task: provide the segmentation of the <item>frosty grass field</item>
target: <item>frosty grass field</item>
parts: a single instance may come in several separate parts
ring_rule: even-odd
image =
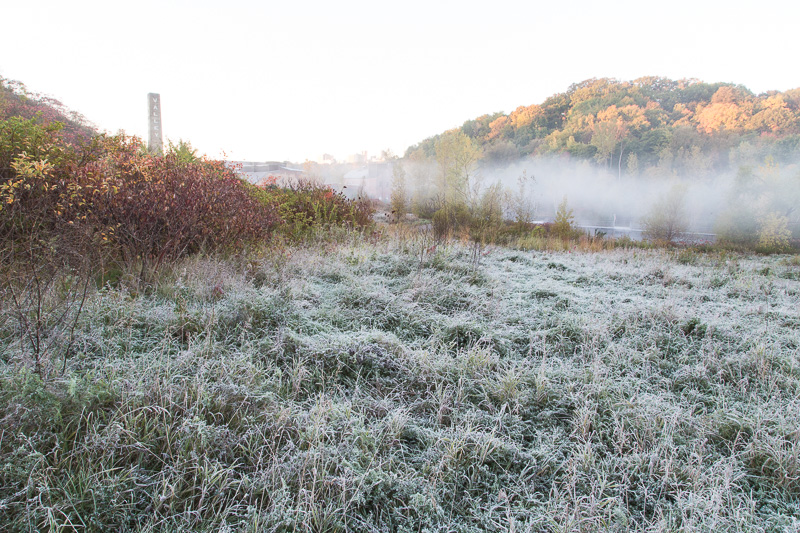
[[[800,531],[800,268],[796,257],[702,254],[689,251],[619,249],[600,252],[528,252],[492,247],[474,264],[470,249],[458,243],[434,248],[420,238],[369,243],[357,240],[319,248],[290,248],[250,264],[196,259],[179,264],[146,296],[121,288],[94,293],[81,318],[73,352],[63,374],[54,370],[46,385],[26,367],[6,311],[0,317],[0,521],[7,530],[157,531]]]

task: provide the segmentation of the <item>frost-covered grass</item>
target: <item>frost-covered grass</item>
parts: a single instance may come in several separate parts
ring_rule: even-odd
[[[178,265],[147,295],[121,289],[100,291],[87,303],[64,374],[56,367],[46,383],[29,370],[7,314],[0,323],[0,522],[5,530],[172,531],[798,531],[800,524],[800,275],[796,258],[725,256],[658,250],[617,250],[592,253],[488,250],[475,266],[472,250],[457,244],[435,247],[421,237],[282,250],[246,264],[195,259]]]

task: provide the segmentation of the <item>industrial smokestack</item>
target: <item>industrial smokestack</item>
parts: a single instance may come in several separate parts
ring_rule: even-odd
[[[149,127],[149,131],[148,148],[151,153],[162,153],[163,148],[162,129],[161,115],[160,94],[156,93],[148,93]]]

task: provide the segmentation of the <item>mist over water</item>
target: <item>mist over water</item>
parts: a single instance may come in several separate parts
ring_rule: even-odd
[[[513,190],[517,185],[517,180],[524,174],[532,178],[528,187],[530,198],[535,202],[535,219],[540,220],[553,220],[558,204],[566,197],[577,223],[583,225],[614,225],[624,227],[639,227],[639,220],[648,213],[652,205],[667,194],[674,185],[679,184],[687,187],[686,202],[686,212],[693,228],[709,225],[720,206],[732,181],[732,176],[717,176],[712,180],[694,181],[676,178],[634,177],[615,173],[586,163],[578,163],[556,158],[536,158],[504,167],[488,167],[481,170],[486,184],[500,180],[504,187]]]
[[[508,164],[492,164],[484,160],[479,165],[475,178],[481,191],[498,182],[512,194],[518,194],[520,177],[525,177],[525,195],[533,204],[535,222],[553,221],[559,203],[566,197],[568,208],[572,209],[576,225],[585,227],[642,229],[644,217],[677,186],[684,189],[683,209],[687,231],[699,233],[715,233],[718,216],[730,207],[732,199],[738,194],[746,196],[744,207],[758,213],[774,209],[789,218],[791,228],[798,225],[800,212],[786,206],[778,208],[767,205],[787,194],[792,195],[791,187],[795,183],[800,194],[800,168],[797,164],[783,165],[778,169],[751,168],[752,177],[745,185],[740,178],[741,169],[717,173],[706,173],[699,177],[662,174],[650,171],[642,175],[631,175],[612,169],[601,168],[587,161],[576,161],[561,157],[540,157],[521,160]],[[427,173],[429,180],[433,180],[439,168],[431,161],[425,171],[420,171],[418,163],[407,163],[411,173],[407,186],[411,191],[415,186],[414,174]],[[771,180],[768,175],[771,171],[775,175]]]

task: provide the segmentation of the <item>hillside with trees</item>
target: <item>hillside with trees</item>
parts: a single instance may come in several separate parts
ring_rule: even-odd
[[[0,121],[5,121],[14,117],[31,121],[35,120],[40,125],[59,128],[59,138],[71,145],[77,145],[85,142],[98,133],[96,127],[80,113],[67,107],[60,101],[52,97],[29,90],[23,83],[13,80],[8,80],[0,76]]]
[[[788,162],[800,154],[800,88],[783,92],[773,91],[756,95],[743,86],[729,83],[706,83],[695,79],[673,80],[661,77],[645,77],[630,81],[620,81],[608,78],[592,79],[571,85],[566,92],[554,95],[539,104],[519,107],[510,113],[487,114],[467,121],[458,129],[483,151],[486,161],[492,163],[507,163],[522,157],[557,155],[579,160],[588,160],[612,170],[619,175],[663,174],[700,176],[735,168],[750,161],[763,161],[767,156],[779,163]],[[435,146],[441,135],[435,135],[409,148],[405,157],[416,155],[435,156]]]

